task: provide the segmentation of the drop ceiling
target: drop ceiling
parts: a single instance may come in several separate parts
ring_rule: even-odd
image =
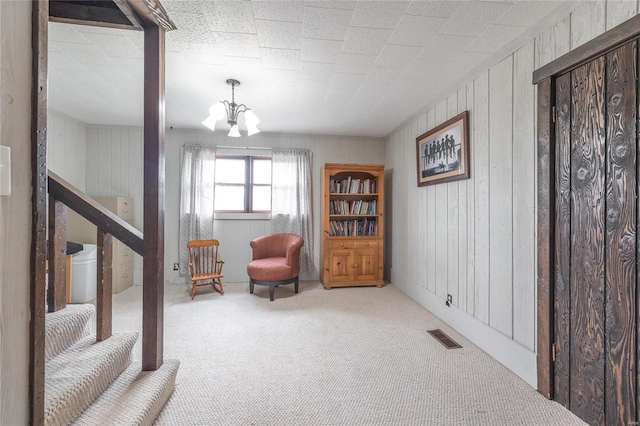
[[[231,98],[231,88],[224,82],[229,78],[240,80],[241,86],[236,88],[236,102],[245,104],[258,115],[262,132],[384,137],[405,120],[438,99],[475,68],[492,60],[507,46],[526,41],[544,19],[566,4],[558,1],[249,1],[161,0],[178,29],[166,34],[166,125],[180,128],[207,129],[200,123],[207,117],[209,107],[219,100]],[[142,126],[143,36],[142,32],[53,23],[49,26],[49,107],[89,124]],[[221,132],[228,128],[225,123],[218,123]]]

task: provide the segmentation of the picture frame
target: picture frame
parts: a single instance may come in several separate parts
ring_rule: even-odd
[[[431,185],[470,178],[469,161],[469,152],[468,111],[465,111],[452,118],[416,138],[417,178],[417,186]]]

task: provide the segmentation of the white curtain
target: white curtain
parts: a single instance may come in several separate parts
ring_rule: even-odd
[[[312,195],[311,169],[312,165],[312,154],[309,150],[288,148],[272,148],[272,218],[271,222],[272,232],[277,233],[285,232],[298,234],[305,240],[301,251],[300,260],[300,266],[301,272],[314,273],[313,240]]]
[[[182,152],[181,174],[179,245],[179,258],[180,274],[189,274],[187,242],[191,240],[200,239],[213,239],[214,216],[215,162],[216,149],[212,146],[198,145],[183,145]]]

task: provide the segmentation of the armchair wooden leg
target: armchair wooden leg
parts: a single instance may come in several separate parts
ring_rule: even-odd
[[[192,286],[191,296],[192,300],[194,299],[196,291],[196,281],[193,281]]]
[[[295,293],[298,293],[299,287],[299,281],[297,278],[294,285],[295,291]]]
[[[270,301],[273,301],[274,299],[275,287],[277,286],[273,285],[270,285],[269,288],[269,293]]]
[[[252,280],[250,280],[250,294],[253,294],[254,292],[254,284]]]

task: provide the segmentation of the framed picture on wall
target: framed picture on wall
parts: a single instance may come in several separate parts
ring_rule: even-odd
[[[421,135],[416,138],[417,158],[417,180],[418,186],[430,185],[469,178],[469,146],[468,123],[468,110],[460,114]]]

